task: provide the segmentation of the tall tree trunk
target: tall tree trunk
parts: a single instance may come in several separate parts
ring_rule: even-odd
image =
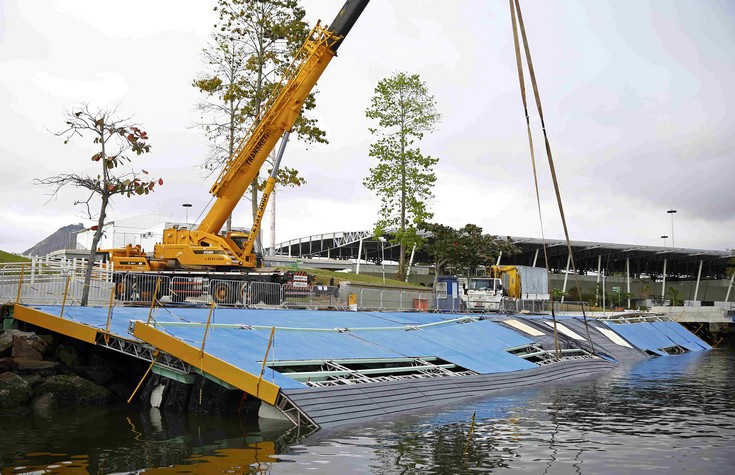
[[[230,100],[229,123],[230,121],[229,127],[228,148],[229,160],[232,160],[234,154],[235,144],[236,127],[235,120],[236,108],[234,100]],[[226,231],[229,233],[232,229],[232,214],[231,212],[227,219],[226,224]]]
[[[401,156],[401,207],[400,228],[402,232],[403,236],[406,228],[406,169],[405,146],[405,133],[402,131],[405,130],[405,117],[402,116],[401,121],[401,148],[400,152]],[[405,274],[405,251],[403,239],[401,239],[399,246],[399,266],[397,278],[399,280],[404,280]]]
[[[106,207],[110,198],[106,192],[101,195],[102,201],[97,226],[90,248],[90,252],[87,261],[87,265],[85,273],[84,284],[82,294],[81,306],[87,306],[88,304],[93,266],[94,266],[97,248],[102,236],[104,223],[106,216]]]

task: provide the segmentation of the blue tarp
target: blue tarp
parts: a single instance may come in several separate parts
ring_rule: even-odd
[[[463,317],[467,315],[388,312],[379,313],[367,312],[303,311],[277,309],[261,310],[226,309],[218,308],[212,313],[212,322],[218,324],[237,324],[245,326],[284,327],[301,329],[277,329],[268,360],[311,360],[377,358],[436,357],[480,373],[490,373],[531,368],[537,365],[505,352],[506,348],[530,344],[533,340],[489,320],[433,326],[411,331],[399,330],[372,330],[368,328],[387,328],[422,325]],[[259,374],[270,334],[270,330],[258,329],[211,327],[207,336],[205,351],[214,356],[253,374]],[[154,309],[153,320],[159,323],[169,322],[202,324],[207,321],[210,309],[179,307]],[[148,320],[149,309],[141,307],[119,307],[113,309],[110,331],[123,337],[132,338],[127,332],[131,320]],[[65,318],[104,329],[107,319],[107,309],[98,307],[65,307]],[[180,327],[163,325],[158,328],[196,348],[201,346],[205,328],[201,325]],[[284,388],[304,387],[300,383],[267,368],[264,378]],[[47,313],[59,314],[60,307],[37,307]],[[347,332],[329,331],[309,331],[316,329],[351,329]]]
[[[707,349],[711,349],[711,346],[696,336],[677,322],[669,321],[663,322],[655,322],[657,328],[673,340],[678,342],[681,346],[686,348],[691,351],[701,351]]]
[[[648,350],[660,355],[667,354],[660,349],[679,345],[691,351],[700,351],[711,348],[676,322],[650,322],[630,324],[622,324],[606,321],[605,323],[614,331],[625,338],[631,343],[641,349]]]
[[[459,365],[482,374],[531,368],[538,366],[505,351],[508,348],[531,344],[532,340],[490,321],[485,320],[466,323],[453,323],[410,331],[377,331],[353,330],[356,336],[380,345],[385,345],[408,357],[434,356]]]
[[[212,313],[212,324],[241,324],[241,328],[211,327],[207,336],[205,352],[253,374],[259,374],[270,335],[270,326],[278,327],[268,361],[300,360],[359,359],[422,357],[437,357],[482,374],[519,370],[536,367],[533,363],[508,353],[506,349],[532,344],[533,340],[521,333],[490,320],[471,321],[464,323],[454,322],[407,331],[398,327],[415,326],[466,317],[468,315],[395,312],[353,312],[270,309],[219,309]],[[694,351],[710,347],[675,322],[620,324],[606,322],[608,326],[636,346],[663,355],[659,349],[677,344]],[[171,322],[200,324],[191,326],[158,326],[161,330],[197,348],[201,346],[209,308],[166,307],[154,309],[153,320],[158,323]],[[113,309],[110,331],[125,338],[133,338],[128,332],[130,321],[148,319],[149,307],[118,307]],[[65,308],[65,318],[100,328],[105,328],[108,308],[71,306]],[[298,388],[304,385],[267,368],[264,378],[284,388]],[[37,306],[40,310],[55,315],[59,314],[61,306]],[[527,316],[509,316],[524,320]],[[247,326],[269,328],[251,329]],[[375,328],[397,328],[387,330]]]

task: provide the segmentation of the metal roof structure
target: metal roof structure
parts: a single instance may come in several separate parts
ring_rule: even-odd
[[[729,259],[735,257],[735,252],[710,250],[585,241],[572,241],[571,246],[577,270],[581,273],[597,272],[598,268],[608,274],[625,273],[629,264],[631,274],[636,275],[644,274],[654,276],[663,275],[665,260],[667,277],[696,280],[701,262],[701,279],[724,279]],[[399,246],[374,238],[372,231],[362,231],[323,233],[290,240],[276,245],[276,254],[304,258],[316,257],[351,260],[360,256],[364,261],[379,264],[383,261],[398,261]],[[538,238],[508,236],[520,251],[511,256],[502,256],[502,263],[509,264],[543,266],[543,240]],[[546,246],[550,269],[555,273],[567,269],[568,250],[565,240],[547,239]],[[413,263],[431,264],[431,260],[425,249],[417,249]]]

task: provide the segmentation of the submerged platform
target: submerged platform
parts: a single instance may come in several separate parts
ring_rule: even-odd
[[[562,317],[552,321],[551,316],[439,314],[415,312],[354,312],[266,309],[163,307],[152,309],[140,307],[65,307],[55,306],[16,306],[13,315],[16,319],[93,344],[151,361],[155,373],[185,384],[191,374],[198,373],[230,389],[242,391],[262,401],[262,416],[288,418],[292,423],[320,426],[355,422],[418,409],[501,390],[584,377],[613,368],[619,364],[655,356],[710,349],[709,345],[675,322],[660,318],[630,322]]]

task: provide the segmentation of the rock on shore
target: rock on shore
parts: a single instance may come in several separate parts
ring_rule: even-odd
[[[21,414],[31,412],[46,416],[57,408],[68,408],[80,406],[100,406],[120,399],[119,382],[114,380],[113,369],[101,358],[91,351],[88,363],[81,351],[71,342],[48,335],[41,336],[34,333],[12,329],[0,333],[0,414]],[[114,393],[103,386],[110,383],[116,392]]]

